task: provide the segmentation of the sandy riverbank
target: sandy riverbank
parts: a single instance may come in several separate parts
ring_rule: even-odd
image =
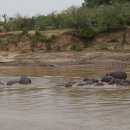
[[[0,65],[3,66],[43,66],[49,66],[53,67],[64,66],[68,67],[77,66],[88,66],[96,68],[97,67],[111,67],[115,69],[121,69],[130,66],[130,52],[128,51],[122,51],[118,52],[112,51],[91,50],[87,50],[85,51],[77,52],[73,51],[55,52],[42,52],[42,51],[34,53],[22,53],[14,52],[16,53],[6,52],[0,52]]]

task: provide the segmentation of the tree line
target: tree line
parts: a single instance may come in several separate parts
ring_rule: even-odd
[[[21,30],[19,31],[39,30],[43,31],[46,30],[60,29],[71,28],[79,34],[84,37],[88,38],[92,38],[95,34],[100,32],[107,31],[115,29],[122,28],[126,27],[130,25],[130,0],[84,0],[84,2],[81,7],[73,6],[72,6],[65,10],[59,13],[55,11],[47,15],[36,15],[38,16],[29,17],[17,15],[14,17],[9,17],[5,14],[1,15],[0,18],[1,18],[0,23],[0,30],[1,32],[12,31],[16,31]]]
[[[130,0],[84,0],[83,6],[84,5],[90,7],[98,6],[105,5],[110,5],[116,3],[123,3],[130,2]]]

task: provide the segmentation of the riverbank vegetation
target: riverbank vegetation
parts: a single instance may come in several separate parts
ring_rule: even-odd
[[[97,34],[98,33],[113,30],[113,29],[124,28],[130,25],[130,1],[128,0],[85,0],[81,7],[79,7],[73,6],[59,13],[55,11],[47,15],[38,15],[31,17],[29,17],[17,15],[14,17],[9,17],[6,15],[1,15],[0,27],[0,31],[2,32],[13,31],[23,31],[25,32],[31,30],[37,30],[41,31],[58,29],[62,29],[71,28],[81,36],[87,38],[91,38]]]

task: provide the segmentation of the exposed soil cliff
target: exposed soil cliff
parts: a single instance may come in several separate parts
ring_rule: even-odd
[[[101,33],[95,36],[96,37],[92,40],[92,44],[94,48],[98,49],[102,48],[100,49],[112,49],[117,50],[115,49],[119,50],[117,49],[123,49],[130,50],[130,28],[126,28],[128,29],[121,29],[115,30],[108,32]]]
[[[0,61],[1,65],[31,65],[46,66],[51,65],[53,66],[54,64],[59,65],[86,65],[91,64],[91,66],[114,66],[118,68],[128,66],[130,65],[130,30],[129,28],[127,29],[122,29],[114,31],[103,33],[97,35],[90,41],[85,40],[82,38],[73,34],[70,30],[59,30],[53,31],[43,32],[44,36],[45,39],[40,40],[35,37],[35,33],[32,31],[27,34],[24,34],[20,32],[13,32],[2,34],[0,34]],[[82,51],[73,51],[77,49],[78,50],[82,49]],[[76,48],[73,47],[78,47]]]

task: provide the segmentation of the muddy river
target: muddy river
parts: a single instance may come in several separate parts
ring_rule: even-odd
[[[81,68],[70,68],[72,69],[64,68],[58,68],[26,67],[0,67],[0,81],[6,84],[6,82],[12,79],[17,79],[22,74],[26,74],[31,77],[32,81],[32,85],[21,86],[23,85],[16,84],[12,86],[0,85],[0,130],[130,130],[130,88],[96,88],[64,88],[63,85],[66,82],[72,80],[81,80],[85,77],[95,77],[99,78],[109,70],[101,69],[97,69],[93,70]],[[126,70],[130,79],[130,71],[128,67]]]

